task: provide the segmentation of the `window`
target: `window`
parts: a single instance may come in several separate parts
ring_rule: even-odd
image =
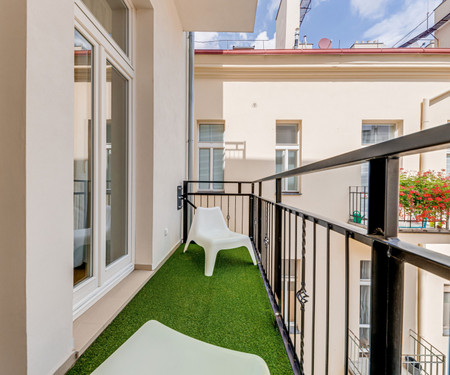
[[[450,285],[446,284],[448,285],[444,285],[443,309],[443,335],[446,336],[450,336]]]
[[[126,54],[128,54],[128,8],[122,0],[82,0],[82,1],[98,21],[104,28],[109,36],[113,39]]]
[[[199,162],[198,176],[200,181],[224,181],[224,124],[199,124],[198,158]],[[220,182],[212,182],[210,183],[199,183],[199,190],[224,190],[224,184]]]
[[[109,0],[87,1],[75,0],[74,60],[74,238],[74,317],[78,316],[113,285],[133,270],[133,253],[131,237],[132,229],[132,190],[130,186],[133,176],[133,162],[130,144],[133,138],[132,110],[133,106],[130,94],[133,90],[134,68],[120,49],[114,46],[113,39],[117,39],[114,29],[121,26],[128,39],[128,21],[120,22],[120,6],[126,7],[123,2]],[[103,22],[102,16],[112,22],[111,29],[99,27],[98,20]],[[109,14],[97,13],[99,8],[110,6]],[[132,8],[126,8],[126,17],[133,15]]]
[[[360,314],[359,333],[359,337],[361,344],[365,346],[369,346],[370,340],[370,301],[371,269],[371,261],[361,261],[360,264]]]
[[[450,148],[447,149],[446,158],[446,172],[447,176],[450,176]]]
[[[395,138],[397,135],[397,125],[394,123],[379,124],[369,123],[363,123],[362,128],[362,139],[361,144],[364,146],[371,145],[389,140]],[[368,186],[369,170],[369,163],[363,163],[361,166],[361,186]]]
[[[284,172],[285,171],[299,167],[299,139],[298,124],[276,124],[276,173]],[[299,192],[299,181],[298,177],[291,177],[282,179],[282,192]]]

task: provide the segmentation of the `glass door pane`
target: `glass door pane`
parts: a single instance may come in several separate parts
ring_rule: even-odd
[[[128,81],[108,60],[106,65],[107,95],[106,153],[106,267],[110,264],[128,253],[128,149],[127,145],[128,141]]]
[[[223,181],[224,179],[224,149],[220,148],[216,149],[213,149],[213,180],[216,181]],[[222,183],[214,183],[213,185],[213,189],[222,189],[224,188],[224,184]]]
[[[92,105],[93,81],[93,47],[83,35],[75,29],[74,34],[74,214],[74,271],[73,280],[75,285],[92,276],[92,168],[92,152],[93,128],[92,123],[93,115]]]
[[[202,148],[204,149],[199,149],[199,180],[202,181],[209,181],[210,179],[210,149],[208,148]],[[202,190],[209,189],[209,184],[207,183],[200,183],[198,188]]]

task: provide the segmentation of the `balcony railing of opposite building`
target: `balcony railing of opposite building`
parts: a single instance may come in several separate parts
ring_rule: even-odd
[[[223,191],[198,191],[198,184],[213,181],[185,181],[178,199],[183,200],[183,235],[186,242],[189,226],[189,208],[219,206],[231,230],[248,234],[252,240],[260,271],[294,374],[328,374],[332,366],[342,366],[346,375],[350,369],[349,352],[356,341],[349,336],[350,248],[358,243],[371,248],[370,327],[369,341],[370,355],[368,367],[371,374],[402,374],[402,351],[404,268],[405,262],[450,281],[450,257],[398,240],[399,157],[444,148],[450,143],[450,123],[374,145],[254,181],[214,181],[224,183]],[[283,178],[333,169],[363,163],[370,163],[369,188],[372,193],[367,198],[367,228],[359,228],[349,224],[337,222],[281,203],[281,182]],[[275,182],[275,201],[263,196],[266,183]],[[331,280],[332,272],[343,276]],[[336,363],[336,353],[341,351],[340,360]]]
[[[406,232],[410,231],[429,232],[447,232],[450,230],[449,223],[449,216],[442,212],[441,214],[428,218],[423,218],[418,215],[408,213],[405,209],[399,208],[398,215],[399,229]],[[367,226],[368,214],[369,190],[367,186],[349,186],[349,223],[359,224],[363,226]]]

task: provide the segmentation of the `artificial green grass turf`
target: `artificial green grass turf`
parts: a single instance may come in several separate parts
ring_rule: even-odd
[[[182,252],[184,245],[179,247],[174,254],[149,281],[79,359],[68,374],[89,374],[104,361],[138,329],[149,320],[156,320],[182,333],[203,341],[226,348],[260,355],[266,361],[272,375],[293,374],[288,360],[258,268],[252,265],[247,248],[241,248],[219,252],[212,278],[204,276],[204,250],[193,243],[186,253]]]

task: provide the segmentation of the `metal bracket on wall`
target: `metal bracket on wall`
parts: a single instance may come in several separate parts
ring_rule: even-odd
[[[182,209],[183,205],[183,198],[184,200],[182,186],[180,185],[181,186],[177,186],[177,210],[178,210]]]

